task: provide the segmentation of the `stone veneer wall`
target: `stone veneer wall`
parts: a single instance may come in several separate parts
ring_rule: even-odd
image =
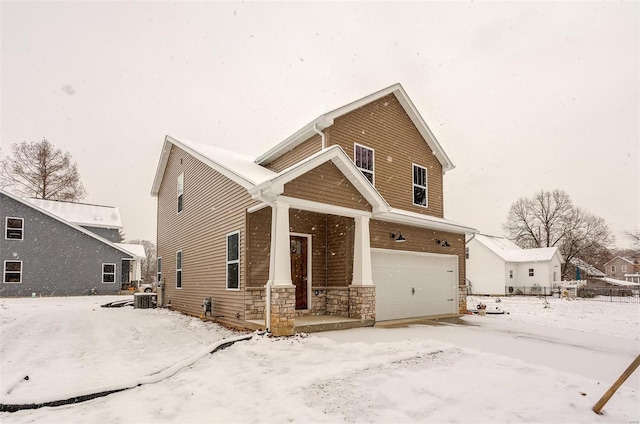
[[[352,318],[364,320],[375,320],[375,286],[349,286],[349,317]]]
[[[265,318],[266,302],[266,291],[264,287],[258,287],[256,288],[250,287],[246,289],[245,302],[245,320],[262,320]]]
[[[467,298],[466,300],[467,292],[467,287],[465,286],[459,286],[459,314],[464,315],[462,314],[466,314],[467,308]]]
[[[327,287],[313,287],[311,296],[312,300],[310,315],[327,315]],[[316,290],[318,293],[316,296]]]
[[[271,333],[275,336],[285,336],[294,334],[295,320],[296,313],[295,308],[295,285],[281,287],[277,286],[272,286],[271,291]]]
[[[333,287],[327,288],[326,295],[326,314],[332,316],[349,317],[349,287]]]

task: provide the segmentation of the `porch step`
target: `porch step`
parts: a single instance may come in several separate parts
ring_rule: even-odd
[[[335,317],[336,319],[323,319],[326,318],[335,318],[333,317],[296,317],[295,333],[309,333],[327,331],[343,330],[347,329],[374,326],[375,322],[374,320],[363,320]],[[315,319],[305,319],[301,320],[301,318],[317,318]]]

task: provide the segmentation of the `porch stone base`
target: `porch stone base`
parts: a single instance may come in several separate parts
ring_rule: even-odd
[[[352,318],[364,320],[375,320],[375,286],[349,286],[348,296],[349,300],[349,318]]]
[[[326,314],[332,316],[349,317],[349,307],[350,303],[349,299],[350,293],[348,287],[333,287],[327,290],[326,299]]]
[[[295,320],[296,313],[295,308],[295,286],[271,286],[271,333],[275,336],[286,336],[294,334]]]
[[[261,320],[265,318],[266,302],[266,291],[264,287],[251,287],[246,289],[245,302],[245,319],[250,320]]]
[[[462,285],[464,286],[459,286],[459,314],[463,315],[466,314],[467,310],[467,289],[466,285]]]

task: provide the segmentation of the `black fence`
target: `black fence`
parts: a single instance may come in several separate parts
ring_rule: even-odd
[[[640,303],[640,287],[628,288],[630,287],[580,287],[577,291],[577,296],[580,298],[597,301],[627,303]]]
[[[548,287],[534,286],[505,286],[505,296],[559,296],[560,290],[558,289],[552,289]]]

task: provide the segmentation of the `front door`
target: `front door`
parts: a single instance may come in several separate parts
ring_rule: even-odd
[[[295,286],[296,300],[296,309],[308,309],[308,303],[307,270],[307,238],[298,236],[290,236],[291,250],[291,272],[292,282]]]

